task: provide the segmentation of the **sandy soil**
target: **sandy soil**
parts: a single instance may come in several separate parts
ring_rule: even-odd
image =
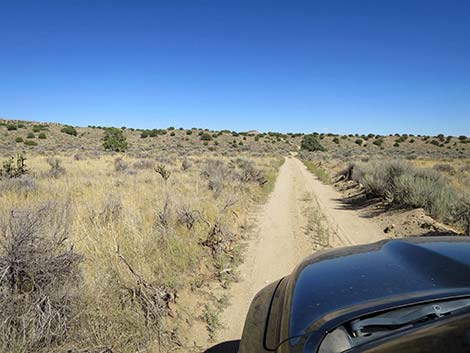
[[[327,223],[330,237],[329,244],[334,247],[367,243],[380,240],[386,236],[382,228],[357,210],[351,208],[343,203],[341,194],[332,187],[323,184],[310,173],[297,158],[287,158],[285,164],[281,167],[275,187],[268,202],[264,206],[258,217],[256,234],[249,243],[244,263],[239,269],[241,280],[233,285],[230,292],[231,304],[222,315],[222,322],[226,328],[219,333],[218,341],[222,342],[240,338],[246,316],[251,300],[258,291],[273,281],[290,273],[301,260],[314,251],[314,234],[309,234],[308,227],[309,218],[306,210],[313,207],[321,212],[323,220]]]

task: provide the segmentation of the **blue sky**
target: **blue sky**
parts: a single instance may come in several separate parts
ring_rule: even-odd
[[[114,0],[0,1],[0,117],[61,122],[76,125],[106,125],[148,128],[173,126],[241,130],[359,133],[407,133],[470,135],[470,1],[372,0],[276,1],[211,0],[123,1]]]

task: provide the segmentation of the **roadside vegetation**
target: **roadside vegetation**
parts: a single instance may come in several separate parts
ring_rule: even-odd
[[[441,135],[433,136],[396,135],[392,136],[368,135],[345,135],[338,137],[312,133],[311,139],[316,139],[316,143],[327,144],[327,150],[302,148],[298,156],[310,171],[325,183],[330,183],[339,179],[356,183],[369,199],[378,199],[387,209],[404,210],[423,209],[426,214],[442,224],[451,226],[459,232],[470,235],[470,209],[469,205],[470,159],[466,149],[470,139],[465,136],[454,137]],[[353,185],[348,184],[343,191],[351,197]],[[412,220],[396,219],[408,223]],[[407,227],[406,224],[402,227],[403,233]],[[386,229],[394,228],[393,223]],[[421,224],[424,228],[429,225]],[[328,143],[332,139],[333,144]]]
[[[325,184],[329,184],[333,181],[327,169],[321,166],[321,163],[309,160],[303,159],[302,160],[302,161],[308,170],[316,176],[321,181]]]
[[[0,290],[2,294],[0,302],[1,335],[0,352],[24,353],[29,352],[164,352],[178,348],[181,352],[198,351],[194,344],[186,339],[193,326],[199,322],[207,327],[207,335],[212,336],[218,327],[218,316],[224,296],[214,297],[209,288],[227,288],[236,277],[235,269],[240,260],[240,245],[247,229],[249,210],[264,200],[271,189],[282,157],[240,155],[236,159],[215,154],[181,157],[177,154],[140,153],[136,156],[111,153],[107,154],[78,152],[74,154],[50,155],[14,155],[3,160],[0,176]]]
[[[417,168],[409,162],[401,160],[383,161],[373,160],[368,162],[358,162],[350,165],[339,174],[346,180],[353,180],[360,184],[370,198],[380,198],[390,207],[406,209],[422,208],[428,214],[439,221],[448,224],[454,224],[461,227],[466,235],[470,235],[470,206],[468,189],[452,186],[450,180],[436,169]]]

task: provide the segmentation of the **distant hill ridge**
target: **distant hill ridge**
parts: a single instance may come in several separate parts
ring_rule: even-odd
[[[199,153],[205,151],[217,153],[247,152],[254,153],[284,154],[299,150],[304,133],[287,133],[269,132],[265,133],[255,130],[240,132],[225,130],[217,131],[198,128],[185,129],[179,128],[140,129],[121,127],[129,143],[129,152],[154,151],[171,151],[182,154]],[[342,135],[331,133],[313,133],[328,152],[346,158],[353,154],[396,156],[411,159],[419,157],[423,158],[439,156],[443,158],[470,158],[470,139],[466,136],[425,136],[409,134],[394,134],[385,136],[373,134],[354,134]],[[0,152],[9,153],[24,149],[38,152],[85,151],[103,151],[103,135],[106,127],[96,126],[65,128],[69,125],[58,123],[48,123],[7,118],[1,118],[0,123]]]

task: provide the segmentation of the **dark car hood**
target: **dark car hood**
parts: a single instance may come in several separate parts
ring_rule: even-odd
[[[349,313],[358,313],[366,308],[370,312],[371,308],[382,309],[388,305],[406,304],[408,302],[458,295],[470,294],[470,239],[462,237],[425,237],[396,240],[386,240],[368,245],[343,248],[315,254],[302,262],[289,278],[290,286],[287,303],[290,308],[288,338],[298,337],[313,331],[323,331],[328,329],[327,323],[339,318],[343,319]]]

